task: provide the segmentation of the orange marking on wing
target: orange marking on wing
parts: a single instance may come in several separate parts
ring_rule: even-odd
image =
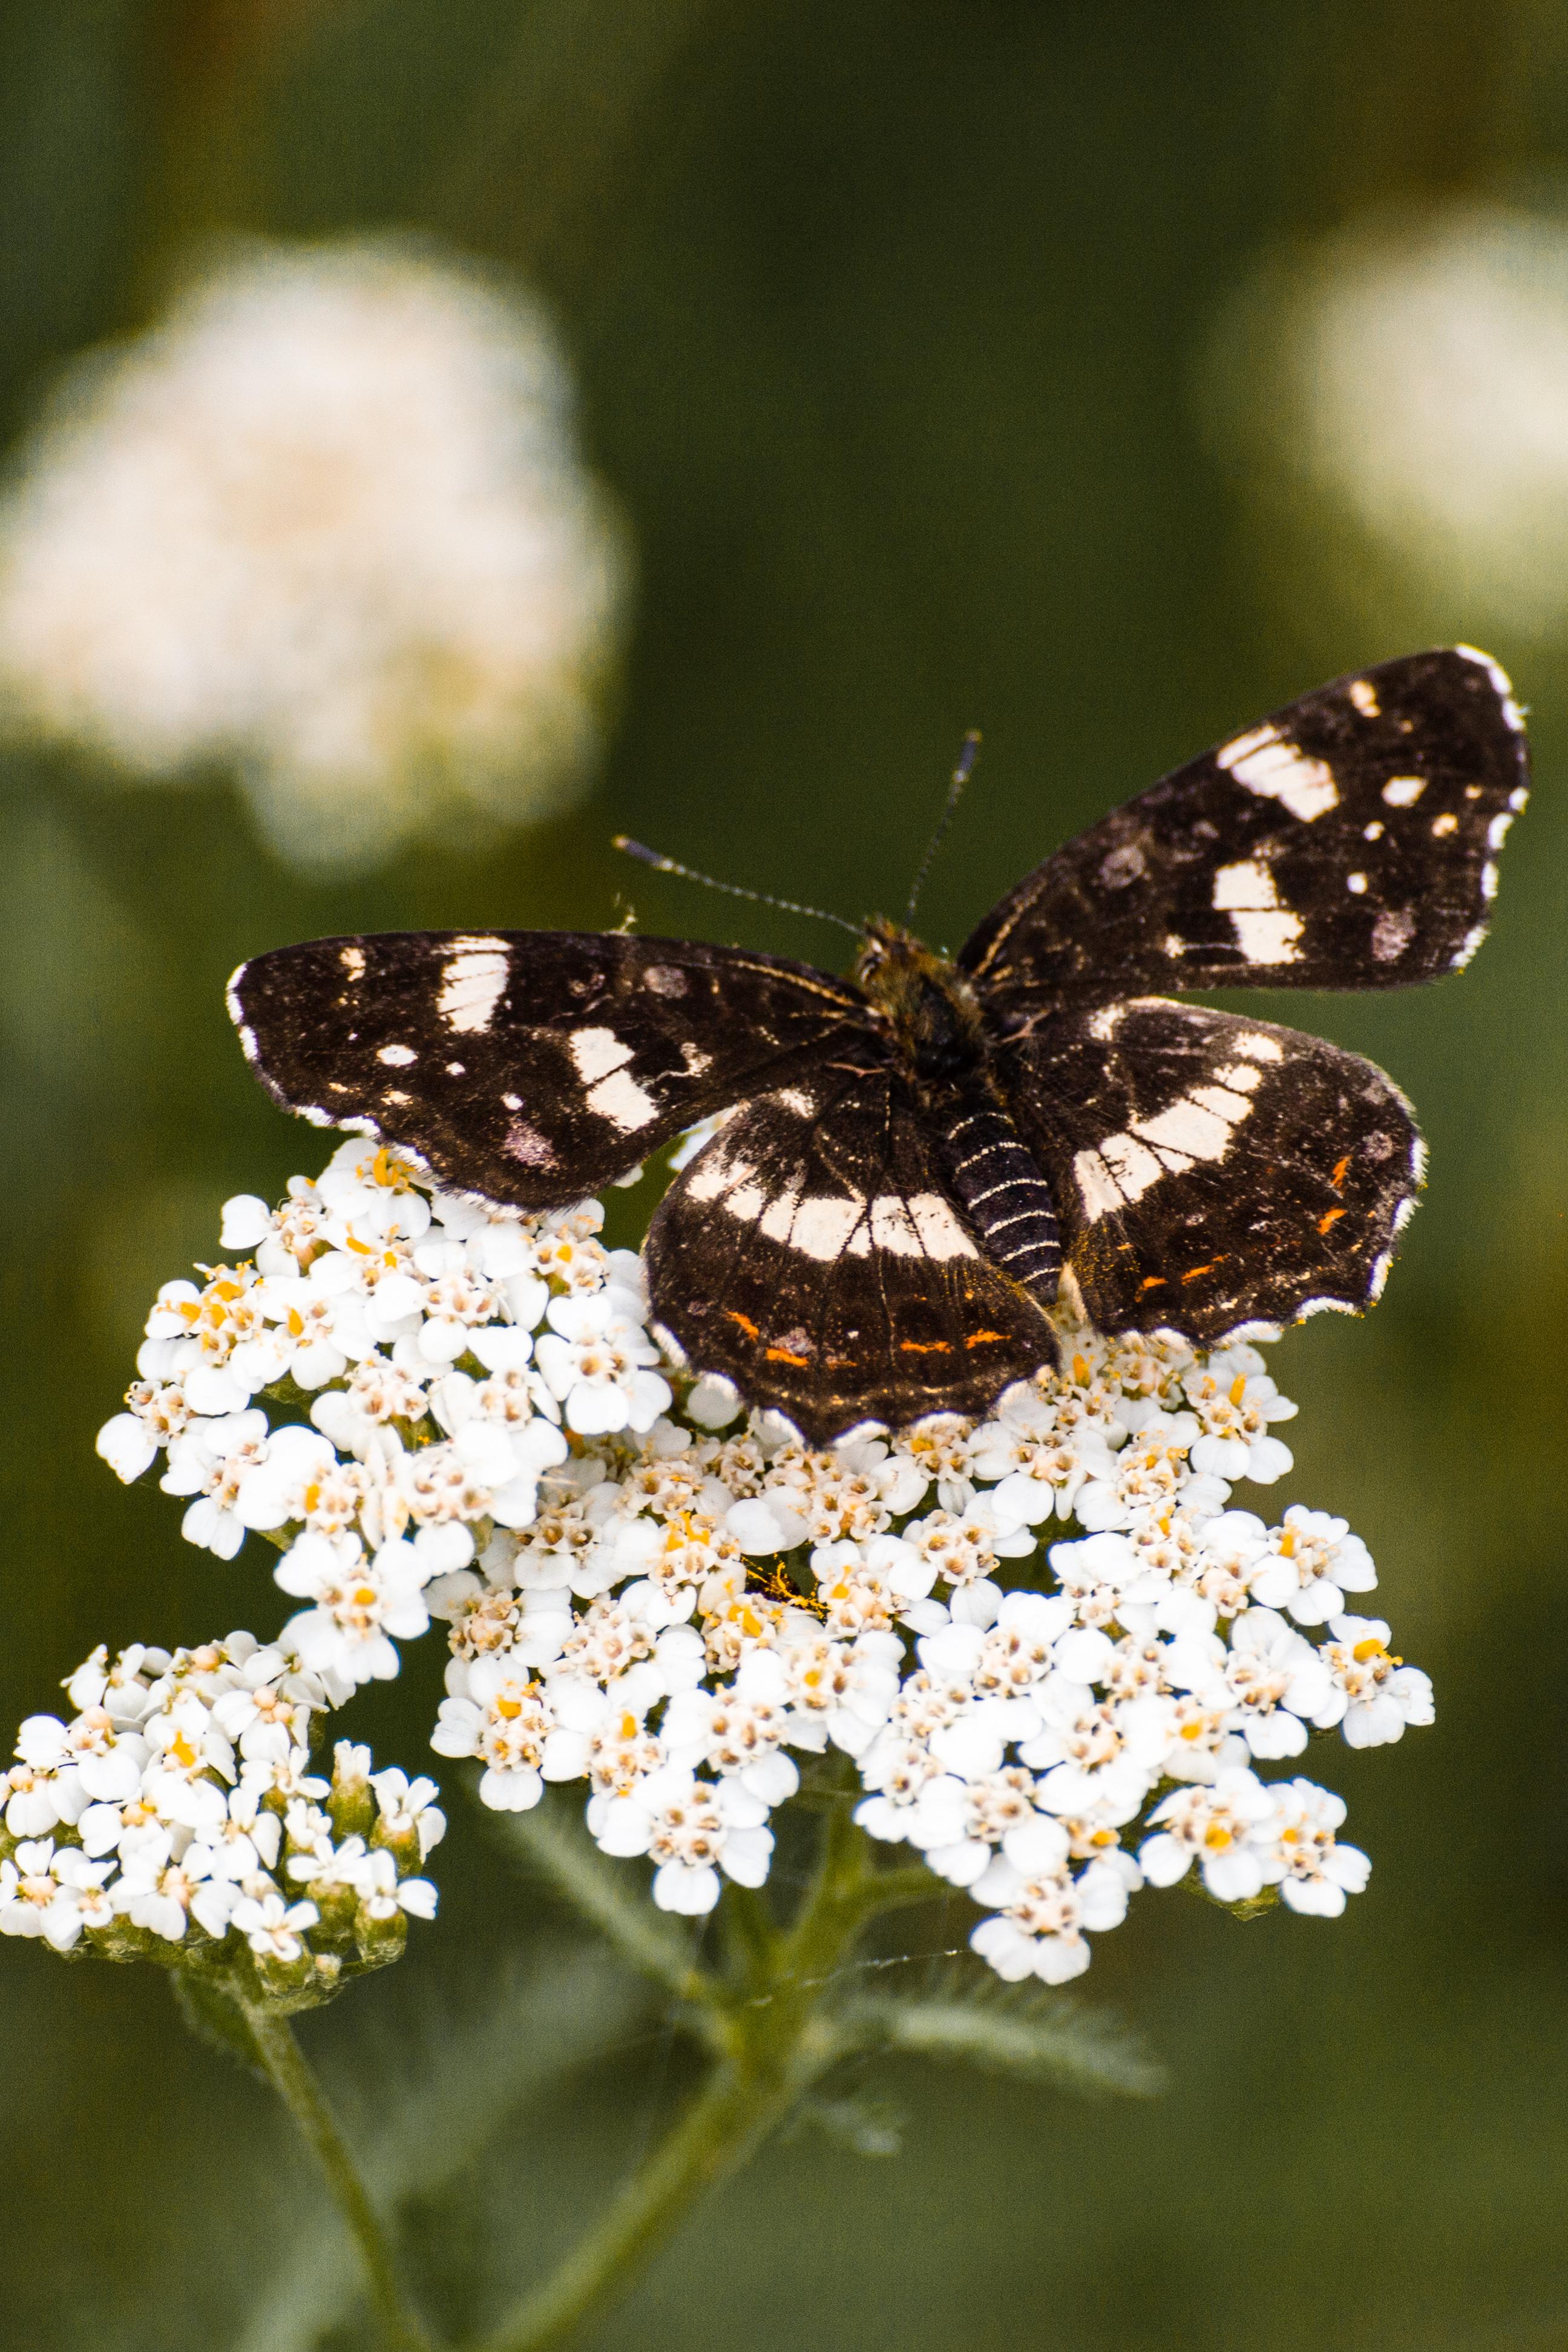
[[[810,1361],[807,1357],[792,1353],[780,1348],[768,1347],[766,1351],[766,1358],[769,1360],[780,1360],[798,1366],[804,1366]]]
[[[987,1342],[1004,1342],[1007,1335],[992,1330],[981,1330],[968,1336],[965,1343],[968,1349]]]
[[[744,1315],[736,1310],[726,1310],[728,1318],[743,1330],[746,1336],[754,1340],[760,1337],[758,1327]]]
[[[923,1353],[931,1352],[949,1352],[949,1343],[943,1341],[922,1343],[911,1341],[899,1342],[901,1351]]]
[[[1331,1226],[1347,1213],[1343,1207],[1333,1208],[1317,1221],[1317,1230],[1321,1235],[1326,1235]]]
[[[1220,1264],[1226,1262],[1225,1253],[1214,1260],[1186,1271],[1180,1278],[1184,1284],[1196,1280],[1212,1271]]]
[[[1332,1188],[1337,1191],[1342,1188],[1345,1175],[1351,1163],[1351,1155],[1346,1154],[1336,1163],[1330,1180]]]
[[[1166,1286],[1166,1277],[1151,1276],[1146,1278],[1140,1284],[1140,1294],[1155,1287]]]

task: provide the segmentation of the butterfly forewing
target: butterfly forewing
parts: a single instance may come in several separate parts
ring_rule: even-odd
[[[1322,1305],[1360,1308],[1379,1291],[1394,1238],[1416,1199],[1424,1154],[1408,1106],[1394,1084],[1370,1062],[1289,1028],[1151,997],[1062,1011],[1001,1051],[998,1061],[1021,1133],[1051,1179],[1067,1255],[1092,1320],[1105,1330],[1171,1328],[1209,1344],[1251,1321],[1282,1325]]]
[[[813,1066],[841,1041],[872,1039],[871,1015],[859,994],[811,968],[729,948],[615,934],[432,932],[323,940],[264,954],[240,968],[231,984],[231,1004],[248,1057],[279,1101],[319,1123],[354,1127],[413,1149],[446,1184],[535,1211],[576,1202],[624,1172],[691,1124],[803,1066]]]
[[[870,1420],[895,1427],[940,1409],[978,1413],[1009,1383],[1056,1360],[1051,1327],[1030,1296],[986,1259],[946,1194],[913,1094],[894,1072],[843,1066],[743,1105],[672,1186],[650,1227],[647,1254],[654,1312],[694,1369],[726,1375],[749,1402],[779,1407],[815,1443]]]
[[[1252,985],[1364,989],[1429,980],[1466,961],[1483,935],[1502,836],[1525,797],[1527,769],[1521,719],[1501,672],[1485,656],[1452,648],[1395,660],[1315,691],[1169,776],[1062,847],[1015,888],[974,932],[958,958],[1004,1030],[1063,1000],[1102,1001],[1111,993]]]

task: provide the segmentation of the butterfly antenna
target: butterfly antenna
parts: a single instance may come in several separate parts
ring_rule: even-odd
[[[958,803],[977,764],[982,740],[979,731],[971,730],[966,733],[958,759],[951,777],[945,806],[927,846],[912,887],[904,917],[905,924],[912,922],[920,895],[935,858],[950,825]]]
[[[695,882],[722,893],[791,913],[833,924],[859,939],[863,937],[862,927],[831,912],[716,879],[658,853],[627,836],[615,835],[612,845],[655,870]]]

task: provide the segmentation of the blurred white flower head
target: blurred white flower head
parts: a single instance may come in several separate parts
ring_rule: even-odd
[[[568,371],[549,324],[532,305],[456,264],[390,241],[245,246],[210,268],[150,333],[78,365],[27,446],[0,510],[0,690],[11,725],[89,748],[150,779],[215,762],[238,769],[273,846],[304,867],[365,866],[464,822],[507,825],[563,804],[581,789],[596,751],[595,689],[612,649],[625,571],[621,535],[574,446]]]
[[[1499,627],[1549,639],[1568,630],[1568,217],[1473,203],[1427,215],[1374,215],[1314,245],[1271,257],[1228,308],[1210,354],[1205,400],[1223,456],[1247,451],[1268,487],[1305,498],[1320,559],[1348,602],[1380,608],[1414,600],[1428,629]]]

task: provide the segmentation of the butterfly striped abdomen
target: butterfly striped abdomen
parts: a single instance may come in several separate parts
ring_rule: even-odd
[[[943,1122],[948,1186],[992,1262],[1047,1305],[1055,1299],[1061,1257],[1056,1215],[1050,1187],[1005,1111],[992,1101],[961,1098]]]

